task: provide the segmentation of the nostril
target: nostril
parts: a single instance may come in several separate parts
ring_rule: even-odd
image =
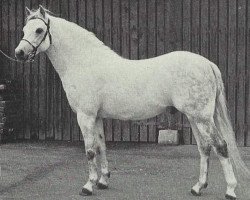
[[[18,54],[21,56],[25,55],[24,54],[24,51],[22,50],[20,50]]]
[[[16,50],[16,58],[21,59],[21,60],[24,59],[25,56],[25,52],[22,50]]]

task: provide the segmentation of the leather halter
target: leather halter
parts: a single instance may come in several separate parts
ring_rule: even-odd
[[[37,17],[36,18],[32,18],[29,20],[38,19],[42,20],[45,24],[47,28],[46,32],[43,37],[43,38],[40,43],[36,46],[35,46],[29,41],[25,39],[20,39],[24,41],[25,41],[30,44],[33,48],[33,50],[30,54],[32,60],[35,57],[37,50],[44,40],[46,39],[47,35],[49,35],[50,45],[52,44],[52,39],[49,29],[50,31],[50,19],[48,19],[48,23],[45,22],[44,19]]]

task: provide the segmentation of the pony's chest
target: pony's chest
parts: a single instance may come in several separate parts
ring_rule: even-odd
[[[74,112],[76,112],[80,102],[79,101],[80,92],[76,85],[67,83],[66,85],[64,82],[63,87],[64,89],[70,106]]]
[[[69,104],[73,111],[76,112],[80,109],[81,110],[87,110],[92,109],[93,106],[96,101],[96,96],[93,90],[95,89],[91,86],[90,81],[83,80],[85,79],[79,80],[78,81],[77,76],[74,80],[74,78],[66,78],[62,79],[63,88],[64,88]]]

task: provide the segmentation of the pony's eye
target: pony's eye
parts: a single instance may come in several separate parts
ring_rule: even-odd
[[[41,34],[43,31],[43,29],[42,28],[38,28],[36,31],[37,34]]]

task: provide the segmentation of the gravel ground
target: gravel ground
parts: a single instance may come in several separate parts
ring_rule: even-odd
[[[215,156],[212,155],[210,167],[209,182],[208,188],[204,190],[201,197],[193,197],[190,193],[190,188],[195,184],[198,179],[199,165],[199,155],[196,146],[165,146],[154,144],[116,143],[108,144],[108,158],[110,166],[111,176],[109,190],[94,190],[94,195],[90,197],[83,197],[78,195],[81,188],[87,179],[88,172],[86,160],[82,143],[52,142],[28,143],[5,144],[0,146],[1,152],[0,200],[22,199],[35,200],[66,200],[70,199],[79,200],[83,199],[90,200],[135,200],[139,199],[148,200],[223,200],[226,186],[220,164]],[[243,182],[237,190],[238,198],[244,200],[250,200],[249,182]],[[241,148],[243,157],[250,169],[250,148]]]

